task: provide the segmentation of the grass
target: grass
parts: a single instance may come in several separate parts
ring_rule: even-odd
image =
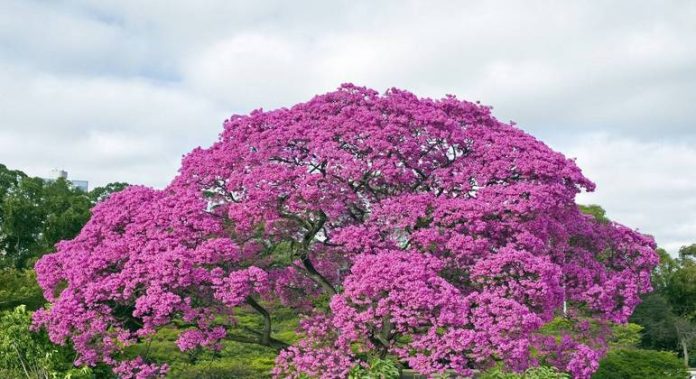
[[[231,341],[223,341],[221,350],[217,352],[201,349],[191,352],[180,352],[175,343],[180,331],[173,327],[159,329],[150,342],[144,342],[129,349],[128,355],[146,355],[149,360],[170,364],[170,373],[168,377],[181,379],[194,378],[212,379],[219,378],[269,378],[277,354],[275,350],[260,345],[243,343]],[[288,343],[293,343],[297,338],[295,331],[298,324],[298,316],[290,309],[276,306],[273,310],[273,337]],[[234,311],[239,328],[247,327],[256,330],[261,330],[263,319],[251,309],[239,308]]]

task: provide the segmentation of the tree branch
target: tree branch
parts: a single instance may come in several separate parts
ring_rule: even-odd
[[[302,263],[309,278],[318,284],[330,294],[333,295],[337,294],[337,290],[333,286],[323,275],[317,271],[306,253],[300,257]]]
[[[298,257],[302,263],[305,272],[309,278],[319,285],[331,295],[338,293],[331,283],[320,273],[316,269],[309,257],[309,250],[312,242],[318,233],[324,226],[327,220],[326,214],[321,209],[318,213],[318,219],[314,222],[308,221],[294,214],[282,211],[282,204],[285,199],[279,199],[278,210],[280,216],[289,219],[296,221],[305,226],[307,231],[303,237],[298,253]]]
[[[332,295],[337,293],[336,289],[333,286],[323,275],[317,271],[309,257],[309,248],[312,241],[316,235],[323,227],[327,219],[326,215],[323,211],[319,211],[319,218],[316,222],[312,224],[312,227],[304,236],[300,253],[300,259],[310,278],[312,279],[320,285]]]
[[[263,330],[260,334],[260,343],[263,345],[269,345],[271,338],[271,320],[270,313],[250,296],[247,296],[246,300],[249,305],[262,315],[264,322]]]

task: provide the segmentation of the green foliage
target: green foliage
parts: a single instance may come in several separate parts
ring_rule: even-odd
[[[97,187],[91,190],[88,194],[88,196],[93,204],[95,204],[104,200],[112,194],[120,191],[124,189],[130,185],[124,182],[113,182],[101,187]]]
[[[561,316],[555,316],[552,320],[545,324],[539,329],[539,333],[546,336],[551,336],[555,337],[556,341],[560,341],[565,336],[574,336],[575,340],[590,342],[594,336],[604,336],[611,331],[604,322],[599,322],[591,318],[568,318]]]
[[[692,259],[690,260],[696,259],[696,243],[690,245],[682,246],[679,251],[678,254],[681,260],[682,259]]]
[[[0,198],[4,198],[7,193],[12,188],[16,186],[21,179],[26,177],[27,175],[21,171],[8,169],[4,164],[0,164]]]
[[[669,282],[674,272],[678,270],[680,265],[678,260],[671,257],[668,252],[661,248],[655,249],[659,256],[660,260],[658,265],[654,270],[652,274],[651,279],[654,289],[659,292],[665,290],[669,286]]]
[[[199,349],[189,352],[182,352],[176,347],[175,342],[180,332],[176,327],[160,329],[151,339],[138,344],[130,348],[127,353],[131,356],[142,355],[155,362],[166,362],[171,366],[169,378],[227,378],[231,377],[238,378],[265,378],[270,377],[270,372],[273,366],[276,354],[274,350],[260,345],[239,343],[232,341],[222,341],[222,349],[218,352],[212,352],[207,350]]]
[[[350,372],[348,376],[349,379],[390,379],[399,378],[400,375],[400,371],[396,364],[393,360],[376,358],[371,360],[368,367],[358,366],[354,367]]]
[[[678,265],[668,279],[667,286],[664,291],[671,303],[676,314],[685,318],[696,320],[696,245],[691,245],[682,247],[679,252]]]
[[[63,179],[50,181],[28,176],[21,171],[9,169],[0,163],[0,284],[0,310],[11,310],[0,313],[0,377],[90,378],[94,377],[105,378],[110,376],[110,371],[107,367],[85,368],[75,368],[72,364],[75,354],[70,348],[52,345],[44,332],[35,333],[29,332],[30,310],[36,309],[45,303],[32,267],[34,261],[42,255],[51,251],[58,241],[73,238],[81,229],[90,216],[90,208],[98,201],[123,188],[124,183],[114,183],[87,193],[74,187],[71,183]]]
[[[553,319],[541,327],[540,332],[545,335],[559,336],[564,333],[567,333],[572,331],[574,327],[574,323],[569,318],[558,316]]]
[[[126,183],[113,183],[86,193],[75,187],[63,178],[53,181],[46,181],[40,178],[30,177],[18,170],[11,170],[0,163],[0,268],[13,267],[20,270],[30,268],[35,260],[42,255],[51,251],[58,241],[72,238],[79,232],[90,216],[90,209],[96,202],[125,187]]]
[[[152,361],[170,364],[169,378],[270,378],[270,373],[273,367],[277,353],[274,349],[260,345],[243,343],[226,340],[222,341],[222,349],[217,352],[200,349],[189,352],[181,352],[175,344],[177,338],[182,329],[172,325],[172,327],[160,329],[150,340],[144,341],[128,348],[126,353],[130,357],[140,355]],[[281,306],[274,306],[273,331],[273,336],[287,343],[293,342],[298,338],[294,331],[297,327],[298,317],[292,310]],[[240,327],[258,330],[263,322],[261,317],[253,310],[243,307],[235,308],[235,316]]]
[[[168,377],[174,379],[208,379],[245,378],[254,379],[259,378],[268,378],[271,376],[266,372],[260,372],[251,366],[241,364],[235,360],[230,360],[220,359],[222,360],[205,362],[194,365],[188,365],[176,367],[173,369]]]
[[[505,371],[501,366],[497,366],[483,373],[477,378],[482,379],[570,379],[570,375],[566,373],[560,372],[554,367],[544,366],[535,367],[527,369],[526,371],[522,373],[511,372]]]
[[[41,248],[47,251],[52,250],[54,244],[60,240],[72,238],[77,235],[90,216],[89,210],[92,205],[88,196],[79,189],[75,188],[67,181],[61,179],[50,182],[44,182],[42,198],[38,203],[43,213],[43,223],[39,238]],[[40,254],[44,252],[36,252]]]
[[[74,188],[64,180],[46,182],[0,164],[0,284],[0,310],[11,309],[0,314],[0,378],[38,377],[57,378],[107,378],[113,376],[107,367],[77,368],[73,366],[74,353],[69,347],[52,345],[44,332],[34,333],[29,331],[30,311],[42,305],[44,301],[33,270],[29,269],[35,259],[51,250],[56,242],[76,235],[89,217],[89,208],[128,185],[124,183],[112,183],[85,193]],[[682,352],[681,341],[692,348],[696,340],[696,245],[682,247],[677,258],[672,258],[665,250],[657,249],[662,261],[653,274],[654,293],[646,295],[629,324],[612,326],[611,349],[594,378],[685,378],[684,366],[674,353],[643,350],[635,350],[636,346]],[[200,350],[184,353],[177,349],[175,342],[180,331],[173,327],[160,330],[154,337],[130,348],[128,354],[141,354],[154,361],[170,363],[170,378],[269,378],[276,354],[275,350],[261,346],[224,340],[221,351],[213,352]],[[500,366],[480,374],[482,379],[556,379],[570,377],[554,368],[542,366],[521,373],[507,372]],[[366,367],[357,366],[350,373],[350,379],[382,379],[399,377],[399,368],[393,360],[373,358]],[[291,344],[296,340],[297,316],[289,309],[274,307],[273,336]],[[558,316],[542,328],[541,333],[556,336],[575,332],[574,322]],[[258,330],[263,320],[253,311],[241,308],[234,310],[240,326]],[[293,259],[291,246],[279,244],[268,254],[283,262]],[[591,215],[601,222],[609,222],[603,209],[596,205],[580,206],[581,211]],[[328,307],[328,296],[314,300],[319,307]]]
[[[36,310],[45,303],[41,290],[36,281],[36,276],[34,270],[25,270],[21,271],[13,268],[7,268],[5,269],[0,269],[0,283],[3,283],[0,287],[0,310],[11,309],[19,305],[23,304],[30,310]]]
[[[592,204],[590,205],[578,205],[581,212],[586,214],[591,215],[599,222],[606,223],[610,221],[606,216],[606,211],[599,205]]]
[[[612,325],[612,337],[609,342],[610,349],[621,349],[636,348],[641,341],[641,333],[643,330],[643,326],[633,323],[629,323],[625,324]]]
[[[690,353],[696,346],[696,245],[690,245],[680,248],[678,257],[672,258],[665,250],[657,249],[660,256],[660,263],[653,273],[652,280],[656,291],[643,297],[643,301],[636,309],[630,321],[641,324],[645,329],[641,342],[641,347],[676,351],[682,356],[685,362],[696,364],[696,357]]]
[[[683,379],[688,377],[685,366],[674,353],[670,352],[647,350],[632,349],[611,351],[600,363],[598,371],[593,375],[593,379],[653,379],[657,378],[666,379]]]
[[[3,313],[0,317],[0,376],[11,378],[25,377],[30,378],[68,378],[77,379],[94,377],[91,369],[86,367],[80,368],[74,368],[71,362],[75,353],[67,347],[53,345],[49,340],[45,332],[33,333],[28,330],[31,323],[31,315],[24,306],[19,306],[13,310]]]
[[[3,254],[4,265],[21,269],[26,267],[30,258],[38,251],[42,249],[42,229],[45,216],[42,205],[43,181],[37,178],[24,177],[19,180],[17,185],[6,189],[5,195],[0,201],[0,208],[2,208],[2,220],[0,220],[0,250]]]
[[[655,292],[643,297],[641,304],[636,308],[631,318],[631,322],[639,324],[644,328],[641,338],[640,347],[645,349],[666,350],[674,350],[678,345],[678,338],[674,324],[675,320],[669,301],[665,296],[658,292]]]

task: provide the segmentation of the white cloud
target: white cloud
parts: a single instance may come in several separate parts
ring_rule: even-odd
[[[689,168],[696,165],[689,143],[696,142],[696,50],[692,46],[696,36],[696,2],[622,1],[608,3],[529,1],[524,2],[392,1],[343,1],[257,2],[218,0],[186,1],[84,0],[53,2],[7,0],[0,11],[0,162],[43,176],[56,165],[96,184],[118,180],[162,186],[174,175],[180,156],[198,144],[208,145],[220,131],[221,122],[232,113],[291,105],[349,81],[382,91],[393,86],[408,89],[421,96],[440,97],[449,93],[495,106],[494,112],[500,120],[515,120],[524,129],[570,155],[577,155],[581,165],[600,188],[589,200],[602,204],[615,218],[657,236],[659,242],[671,248],[696,237],[694,219],[676,214],[695,213]]]
[[[553,138],[553,129],[560,128],[567,132],[611,130],[647,138],[665,134],[694,133],[687,121],[696,119],[696,108],[687,100],[696,90],[696,51],[691,46],[691,39],[696,39],[696,27],[691,21],[696,15],[696,6],[685,3],[655,12],[650,4],[616,3],[600,12],[592,5],[538,2],[524,3],[435,3],[409,2],[402,6],[357,7],[366,11],[361,19],[349,12],[324,14],[337,24],[310,35],[297,32],[299,26],[292,21],[298,10],[291,10],[277,21],[284,29],[268,27],[266,22],[219,34],[217,42],[199,46],[198,53],[186,57],[181,64],[183,81],[202,96],[211,97],[238,110],[289,105],[348,81],[383,90],[392,86],[407,88],[423,96],[439,97],[448,93],[494,105],[501,120],[514,119],[536,134]],[[306,25],[306,31],[315,31],[312,25]]]
[[[570,156],[577,157],[577,162],[585,174],[597,184],[597,190],[593,193],[583,193],[578,196],[578,202],[586,204],[600,204],[606,209],[609,217],[655,237],[659,245],[673,252],[681,246],[695,242],[696,234],[696,163],[696,146],[684,143],[643,142],[632,139],[615,138],[605,134],[584,136],[569,144],[564,151]]]
[[[243,111],[259,107],[269,107],[288,106],[300,99],[309,99],[316,91],[318,79],[315,60],[316,53],[311,46],[299,45],[283,36],[255,34],[240,34],[227,40],[220,41],[199,54],[186,65],[184,73],[185,84],[195,92],[204,97],[216,99],[220,103],[224,103]],[[329,90],[336,85],[322,90]]]
[[[47,175],[52,167],[66,168],[72,177],[88,179],[96,186],[111,181],[123,181],[161,186],[165,184],[175,175],[181,154],[199,145],[207,145],[214,141],[227,114],[203,98],[194,96],[175,87],[156,85],[140,79],[116,80],[107,78],[58,76],[23,70],[2,70],[0,74],[0,84],[5,94],[0,98],[3,111],[2,127],[0,131],[0,162],[39,176]]]

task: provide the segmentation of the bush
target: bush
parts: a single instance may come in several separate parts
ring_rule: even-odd
[[[150,343],[145,342],[132,346],[132,350],[128,351],[129,357],[147,353],[148,359],[154,362],[166,362],[171,366],[167,378],[184,379],[201,378],[205,379],[228,378],[270,378],[270,372],[273,366],[276,352],[269,348],[253,344],[247,344],[230,341],[223,341],[221,351],[214,352],[203,349],[197,349],[182,353],[174,343],[180,331],[174,328],[163,328],[155,335]]]
[[[654,379],[658,378],[663,379],[683,379],[687,378],[688,374],[683,364],[674,353],[670,352],[649,350],[631,349],[626,350],[616,350],[611,352],[600,362],[600,366],[597,372],[593,375],[592,379]]]
[[[500,366],[497,366],[483,373],[477,378],[482,379],[568,379],[571,377],[566,373],[560,372],[554,367],[543,366],[530,368],[523,373],[507,372],[503,370]]]
[[[23,304],[13,310],[0,313],[0,377],[7,378],[29,377],[34,378],[58,378],[69,377],[73,379],[88,378],[93,377],[94,371],[88,367],[75,368],[71,360],[75,353],[67,346],[61,346],[53,345],[44,331],[33,333],[28,329],[31,323],[31,314]]]
[[[172,371],[168,377],[174,379],[214,379],[237,378],[242,379],[247,378],[252,379],[269,377],[269,375],[261,373],[251,367],[243,365],[236,361],[222,361],[222,360],[183,367]]]
[[[399,369],[393,360],[385,359],[374,359],[369,362],[369,367],[356,366],[349,373],[348,379],[394,379],[399,378],[400,374]]]
[[[37,309],[44,305],[45,301],[41,289],[37,284],[35,270],[19,270],[12,268],[0,269],[0,283],[3,283],[0,287],[0,310],[11,310],[20,305],[25,305],[28,311]]]
[[[637,348],[641,340],[641,333],[644,328],[640,325],[633,323],[628,323],[624,324],[617,324],[612,327],[612,336],[609,342],[610,349],[628,349]]]

